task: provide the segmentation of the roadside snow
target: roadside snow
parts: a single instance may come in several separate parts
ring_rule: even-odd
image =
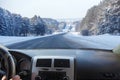
[[[107,49],[112,49],[119,45],[120,45],[120,36],[115,36],[107,34],[95,36],[84,36],[78,35],[75,33],[70,33],[64,36],[64,37],[73,41],[79,43],[83,45],[87,45],[89,49],[89,47],[92,48],[90,47],[94,48]]]
[[[0,44],[4,45],[7,46],[5,45],[10,45],[16,43],[29,40],[40,38],[52,36],[61,34],[65,34],[62,32],[60,33],[55,33],[50,35],[40,36],[35,37],[35,36],[26,37],[22,37],[8,36],[0,36]]]
[[[0,36],[0,44],[5,45],[9,45],[15,43],[29,40],[37,38],[40,38],[38,37],[17,37],[5,36]]]
[[[108,49],[112,49],[119,45],[120,45],[120,36],[115,36],[107,34],[103,35],[95,36],[82,36],[78,34],[80,33],[71,32],[73,33],[69,33],[63,36],[65,37],[65,38],[75,42],[81,45],[82,46],[86,46],[88,48],[93,48]],[[0,44],[5,45],[5,46],[8,45],[13,44],[19,42],[30,40],[38,38],[41,38],[51,36],[62,34],[65,34],[63,33],[55,33],[51,35],[42,36],[34,37],[35,36],[27,37],[16,37],[4,36],[0,36]]]

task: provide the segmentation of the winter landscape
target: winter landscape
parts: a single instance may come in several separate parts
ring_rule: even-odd
[[[15,49],[28,49],[53,48],[92,48],[103,49],[107,49],[111,50],[117,46],[120,45],[120,0],[102,0],[99,4],[94,6],[88,10],[85,17],[81,19],[78,18],[74,19],[58,19],[46,18],[42,18],[39,16],[35,15],[34,17],[30,18],[26,17],[22,17],[20,14],[12,13],[9,11],[3,8],[0,8],[0,44],[1,44],[8,47],[8,48]],[[31,44],[31,48],[30,46]]]

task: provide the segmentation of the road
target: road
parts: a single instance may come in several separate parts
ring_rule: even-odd
[[[62,37],[66,34],[58,34],[60,35],[48,36],[50,37],[39,38],[35,39],[22,42],[17,43],[7,46],[8,48],[13,49],[64,49],[79,48],[83,47],[85,46],[76,43],[70,40],[65,38],[66,37]]]

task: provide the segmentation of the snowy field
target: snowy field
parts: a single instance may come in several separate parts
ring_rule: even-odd
[[[40,36],[34,37],[35,36],[26,37],[22,37],[8,36],[0,36],[0,44],[4,45],[8,45],[13,44],[19,42],[30,40],[38,38],[49,37],[47,36],[52,36],[60,34],[65,34],[63,32],[59,33],[55,32],[57,33],[54,33],[51,35]]]
[[[5,45],[9,45],[15,43],[24,41],[33,39],[38,38],[40,37],[16,37],[4,36],[0,36],[0,44]]]
[[[64,36],[64,37],[73,41],[79,43],[83,45],[87,45],[88,47],[92,47],[93,45],[93,48],[110,49],[112,49],[119,45],[120,45],[120,36],[115,36],[107,34],[95,36],[82,36],[77,34],[79,33],[73,33],[75,32],[71,33],[70,33]]]

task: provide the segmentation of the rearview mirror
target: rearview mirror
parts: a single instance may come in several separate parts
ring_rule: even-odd
[[[113,49],[113,53],[118,54],[120,54],[120,45],[118,46],[117,47]]]

